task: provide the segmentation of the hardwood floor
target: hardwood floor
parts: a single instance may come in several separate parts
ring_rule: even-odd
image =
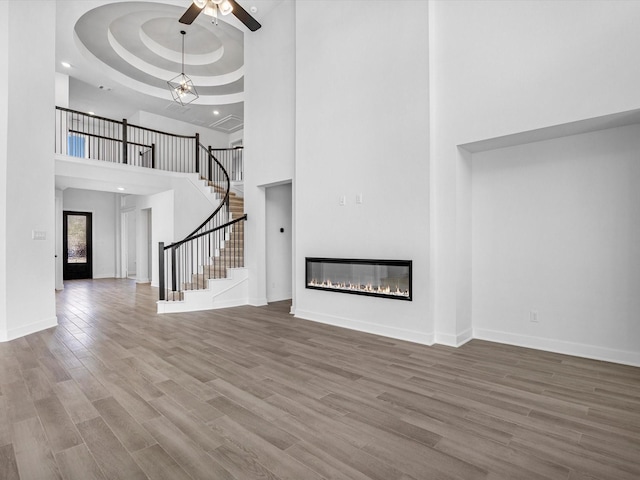
[[[155,315],[155,289],[126,280],[66,281],[64,291],[57,293],[59,327],[0,344],[0,479],[209,479],[349,479],[356,480],[487,479],[622,480],[640,478],[640,369],[474,340],[460,348],[427,347],[300,320],[288,316],[288,303],[184,314]]]

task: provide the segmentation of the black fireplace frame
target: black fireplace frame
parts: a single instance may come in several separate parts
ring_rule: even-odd
[[[365,296],[370,296],[380,298],[386,298],[400,300],[412,301],[413,294],[412,287],[412,260],[388,260],[366,259],[335,258],[317,257],[305,257],[305,287],[309,289],[351,294]],[[371,291],[355,290],[340,288],[334,288],[327,286],[318,286],[310,285],[309,270],[310,263],[356,264],[357,265],[375,265],[404,267],[408,269],[408,296],[393,294],[380,293]]]

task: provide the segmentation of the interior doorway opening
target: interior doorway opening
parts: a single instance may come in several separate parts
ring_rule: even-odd
[[[266,187],[265,192],[266,263],[266,296],[269,303],[292,299],[293,258],[292,215],[292,183],[288,183]]]

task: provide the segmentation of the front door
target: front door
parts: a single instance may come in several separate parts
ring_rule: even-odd
[[[77,279],[88,279],[92,278],[92,213],[80,212],[63,211],[63,276],[64,280]]]

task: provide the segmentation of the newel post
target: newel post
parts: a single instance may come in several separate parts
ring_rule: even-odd
[[[128,161],[128,147],[127,132],[128,128],[126,119],[123,119],[122,124],[122,163],[127,165]]]
[[[212,158],[213,158],[212,152],[212,148],[209,144],[208,149],[208,160],[209,176],[208,180],[213,181],[213,162]]]
[[[164,248],[164,242],[159,242],[159,277],[158,281],[159,289],[159,300],[162,301],[166,300],[165,274]]]

